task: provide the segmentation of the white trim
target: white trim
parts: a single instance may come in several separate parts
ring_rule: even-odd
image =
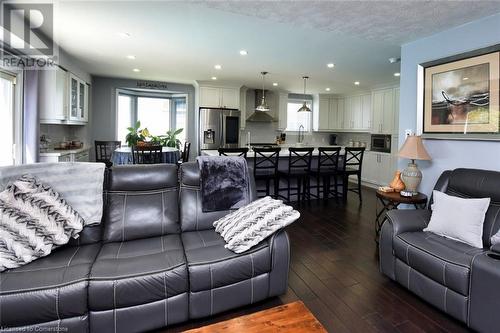
[[[421,65],[417,65],[417,90],[416,117],[417,115],[416,124],[416,135],[422,135],[423,129],[423,123],[424,101],[424,67]]]

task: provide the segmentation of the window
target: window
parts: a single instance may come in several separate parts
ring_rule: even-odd
[[[301,124],[305,128],[303,130],[307,132],[311,130],[311,124],[312,112],[296,112],[303,104],[304,100],[294,99],[289,99],[287,106],[287,124],[286,131],[298,131]],[[312,109],[312,100],[306,100],[307,106]]]
[[[15,102],[14,104],[15,94],[15,76],[0,71],[0,131],[2,134],[2,140],[0,140],[0,166],[14,165],[16,161],[16,150],[15,152],[16,135]]]
[[[168,130],[182,128],[185,130],[177,136],[182,142],[185,138],[187,110],[186,95],[177,95],[139,92],[132,91],[118,90],[117,109],[116,132],[116,139],[121,141],[124,146],[126,143],[125,139],[128,132],[127,128],[133,126],[138,119],[141,123],[141,128],[147,128],[151,135],[164,135]]]

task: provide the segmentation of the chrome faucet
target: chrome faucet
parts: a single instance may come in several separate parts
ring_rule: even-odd
[[[298,143],[303,143],[304,137],[304,127],[305,126],[301,125],[299,127],[298,133],[299,131],[298,136]]]

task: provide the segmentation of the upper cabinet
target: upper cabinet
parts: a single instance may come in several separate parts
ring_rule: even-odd
[[[340,97],[329,95],[319,95],[319,102],[315,105],[317,106],[316,115],[313,115],[315,131],[355,131],[359,132],[363,131],[368,132],[371,126],[371,94],[365,94],[361,95]]]
[[[286,92],[279,92],[278,95],[278,128],[276,129],[283,131],[286,129],[287,125],[287,111],[288,97],[288,93]]]
[[[57,66],[55,70],[40,71],[39,78],[39,89],[40,123],[45,124],[59,124],[82,125],[88,123],[89,103],[89,87],[87,83],[73,74],[62,69]]]
[[[200,107],[221,108],[240,109],[240,88],[225,87],[205,86],[200,86],[199,93],[199,103]]]
[[[399,105],[399,88],[390,88],[388,89],[375,90],[372,95],[373,112],[372,133],[391,134],[395,131],[396,113],[398,113]]]

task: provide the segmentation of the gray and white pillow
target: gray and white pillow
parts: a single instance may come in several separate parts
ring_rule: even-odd
[[[225,248],[237,253],[241,253],[246,251],[274,233],[292,223],[300,217],[300,213],[290,206],[286,205],[280,200],[276,200],[269,197],[264,197],[248,204],[214,222],[215,231],[219,233],[223,237],[226,242]]]
[[[34,176],[25,175],[10,183],[4,191],[0,193],[0,272],[9,269],[21,266],[43,256],[49,255],[54,248],[68,243],[71,237],[77,238],[79,233],[83,228],[84,220],[72,207],[67,204],[63,198],[49,186],[40,183]]]

